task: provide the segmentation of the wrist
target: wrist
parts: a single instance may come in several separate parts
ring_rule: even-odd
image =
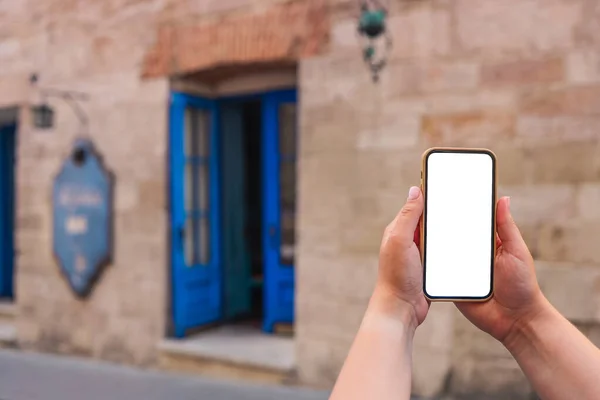
[[[392,323],[402,324],[408,333],[413,334],[418,325],[418,321],[415,310],[413,305],[387,290],[378,286],[373,293],[370,300],[367,311],[367,315],[371,317],[377,317],[383,320],[386,320]]]
[[[511,354],[516,355],[520,353],[534,342],[535,338],[540,326],[544,326],[546,322],[552,320],[554,313],[554,308],[543,296],[537,306],[533,307],[522,314],[516,319],[508,333],[502,342],[503,344]]]

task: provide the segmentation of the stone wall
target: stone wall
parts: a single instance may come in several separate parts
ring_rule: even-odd
[[[58,100],[51,100],[58,121],[48,133],[33,129],[24,106],[18,139],[16,243],[18,330],[20,345],[25,348],[74,353],[148,366],[155,361],[156,342],[164,336],[168,315],[167,180],[166,171],[168,75],[201,67],[215,69],[217,74],[222,61],[252,64],[252,60],[293,64],[299,56],[314,55],[299,62],[300,136],[296,339],[299,379],[310,385],[330,386],[335,379],[364,312],[374,282],[380,238],[384,228],[403,203],[409,186],[418,183],[421,152],[433,145],[490,146],[498,155],[501,194],[511,195],[515,215],[537,260],[541,286],[552,302],[594,340],[600,341],[598,294],[600,253],[595,242],[600,224],[600,62],[600,7],[595,0],[399,0],[392,2],[388,24],[395,46],[379,83],[374,85],[362,61],[356,34],[356,2],[331,0],[326,9],[286,8],[287,2],[275,0],[78,0],[52,0],[40,2],[6,1],[0,3],[0,107],[23,106],[39,98],[26,82],[30,73],[39,72],[41,86],[84,91],[91,97],[83,106],[90,117],[90,134],[115,177],[115,260],[105,271],[88,300],[77,300],[70,292],[51,254],[51,183],[80,127],[70,108]],[[467,395],[479,392],[501,396],[530,391],[515,363],[498,344],[472,327],[448,304],[435,304],[416,338],[414,388],[421,395],[443,391]],[[230,17],[230,25],[250,27],[278,16],[267,9],[317,18],[328,12],[327,23],[293,25],[299,31],[279,37],[268,28],[264,37],[281,39],[273,52],[268,40],[251,46],[265,57],[216,54],[213,58],[160,56],[170,32],[179,32],[193,53],[203,51],[189,38]],[[227,49],[244,52],[234,39],[245,32],[232,27]],[[300,48],[290,47],[298,38],[309,41]]]
[[[42,2],[5,1],[0,6],[0,104],[23,105],[18,134],[16,190],[16,283],[17,324],[19,345],[23,348],[45,351],[74,353],[116,361],[145,365],[154,362],[156,342],[165,334],[167,313],[167,246],[166,163],[168,84],[166,78],[143,82],[139,76],[145,49],[152,44],[156,23],[156,2],[116,1],[112,2],[70,1],[63,0]],[[31,123],[27,105],[39,100],[38,91],[29,87],[29,74],[38,73],[40,86],[86,92],[90,99],[82,104],[90,122],[90,134],[108,167],[116,177],[114,191],[114,255],[112,264],[106,268],[88,299],[78,300],[72,293],[52,255],[52,217],[51,194],[52,182],[73,141],[82,131],[71,109],[60,99],[48,99],[56,112],[55,128],[47,131],[35,130]]]
[[[232,75],[232,66],[238,68],[235,72],[264,73],[255,64],[275,63],[275,67],[294,67],[298,57],[315,53],[326,41],[327,21],[318,1],[283,2],[275,0],[116,0],[112,1],[74,0],[50,0],[41,2],[4,1],[0,5],[0,108],[21,106],[18,134],[16,193],[16,291],[18,340],[20,348],[78,354],[140,365],[150,365],[156,362],[157,345],[168,329],[170,287],[169,283],[167,165],[169,78],[185,73],[211,73],[202,76],[206,83]],[[89,298],[80,301],[72,294],[52,254],[52,182],[81,128],[71,108],[61,99],[48,99],[56,114],[55,128],[41,132],[32,127],[29,105],[40,100],[39,91],[28,83],[31,73],[39,74],[39,87],[83,91],[90,97],[82,105],[90,121],[90,134],[106,165],[115,174],[114,260],[102,274]]]
[[[374,283],[379,245],[383,229],[404,202],[409,185],[418,184],[421,152],[432,146],[479,146],[492,148],[498,155],[500,195],[511,195],[513,212],[536,259],[541,286],[550,300],[597,343],[599,335],[600,309],[600,251],[597,244],[600,231],[600,25],[600,4],[592,0],[405,0],[392,2],[388,25],[394,42],[391,58],[378,84],[373,84],[361,58],[352,2],[334,2],[330,45],[326,53],[301,62],[299,87],[302,101],[300,118],[301,142],[299,193],[299,219],[300,255],[297,270],[297,350],[301,380],[326,387],[335,379],[361,318]],[[418,329],[415,339],[414,392],[427,395],[446,391],[467,396],[479,392],[504,398],[526,397],[530,389],[516,363],[499,344],[470,325],[450,304],[434,304],[426,323]]]

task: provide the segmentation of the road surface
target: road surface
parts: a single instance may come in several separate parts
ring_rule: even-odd
[[[2,350],[0,354],[0,400],[179,400],[311,400],[327,400],[327,393],[297,388],[254,385],[238,382],[210,379],[192,376],[142,370],[85,359]]]

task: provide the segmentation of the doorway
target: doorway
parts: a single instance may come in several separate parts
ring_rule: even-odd
[[[235,98],[207,99],[180,93],[173,93],[170,112],[170,147],[172,246],[172,318],[175,337],[183,337],[189,332],[206,326],[228,322],[241,322],[262,328],[267,333],[273,332],[276,325],[294,323],[294,281],[296,153],[296,90],[280,90],[260,94]]]

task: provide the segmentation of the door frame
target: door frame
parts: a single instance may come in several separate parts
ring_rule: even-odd
[[[296,102],[297,92],[295,86],[256,93],[226,96],[212,99],[207,99],[183,92],[171,91],[171,103],[182,97],[207,107],[212,107],[216,108],[214,126],[216,132],[211,150],[216,155],[220,153],[222,144],[219,119],[221,106],[228,103],[241,102],[256,100],[261,100],[262,115],[261,144],[262,149],[261,166],[263,199],[262,204],[263,210],[263,269],[264,273],[263,284],[263,331],[272,332],[273,321],[266,321],[267,312],[266,308],[272,305],[267,292],[267,246],[271,246],[272,242],[267,239],[268,227],[274,216],[278,225],[280,224],[279,206],[274,210],[270,209],[274,200],[278,197],[279,181],[274,185],[267,187],[266,182],[268,170],[279,160],[272,157],[273,146],[278,146],[278,142],[267,143],[265,136],[265,129],[273,130],[277,121],[271,121],[270,127],[265,128],[266,120],[265,103],[269,97],[293,98]],[[177,225],[174,215],[174,202],[185,200],[174,196],[176,181],[183,182],[183,177],[174,177],[173,163],[178,161],[176,157],[185,157],[185,154],[175,154],[173,131],[183,125],[184,121],[175,121],[170,112],[169,120],[168,143],[169,214],[170,264],[170,296],[171,300],[169,320],[171,324],[169,331],[177,337],[183,337],[184,333],[177,329],[175,318],[175,302],[177,296],[175,282],[177,275],[177,248],[180,244]],[[220,320],[223,316],[223,266],[221,260],[220,225],[221,221],[220,206],[217,210],[219,223],[210,225],[211,251],[215,250],[214,256],[218,257],[219,283],[221,300]],[[216,171],[210,175],[214,177],[210,184],[210,198],[219,200],[222,183],[220,171]],[[289,270],[294,282],[295,265]],[[294,309],[292,310],[291,319],[283,322],[293,322]],[[278,132],[270,132],[271,139]],[[295,290],[294,292],[294,308],[295,306]],[[216,247],[211,244],[216,243]]]

